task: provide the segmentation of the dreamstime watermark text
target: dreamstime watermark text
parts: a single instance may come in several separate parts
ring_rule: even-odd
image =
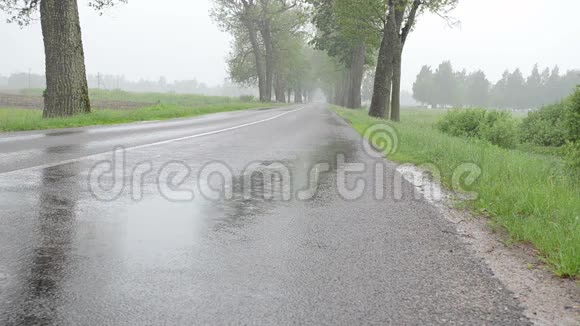
[[[362,150],[355,153],[336,153],[331,161],[314,163],[309,166],[294,166],[286,161],[274,162],[257,161],[248,163],[241,169],[235,169],[225,161],[209,161],[200,166],[197,162],[188,162],[184,160],[171,160],[161,163],[157,160],[147,160],[129,164],[128,151],[122,147],[114,148],[109,159],[98,161],[89,171],[87,182],[92,196],[101,201],[113,201],[128,195],[134,201],[140,201],[153,193],[173,202],[186,202],[201,198],[211,201],[231,200],[240,197],[245,200],[259,199],[272,201],[311,200],[317,196],[322,185],[333,191],[344,200],[355,201],[364,198],[383,200],[389,196],[396,200],[403,200],[409,196],[417,200],[443,201],[446,193],[441,188],[442,172],[436,164],[428,163],[417,166],[407,164],[396,166],[383,158],[398,153],[401,140],[396,129],[388,124],[375,124],[365,131],[362,143]],[[450,184],[453,192],[461,195],[461,199],[472,200],[477,199],[477,193],[469,192],[483,172],[476,164],[466,162],[457,166],[451,174]],[[349,161],[346,157],[355,157]]]

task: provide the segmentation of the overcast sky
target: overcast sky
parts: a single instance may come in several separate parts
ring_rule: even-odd
[[[504,70],[519,67],[527,74],[535,63],[545,66],[559,65],[562,70],[580,68],[580,0],[460,0],[460,5],[453,15],[462,22],[460,27],[450,29],[443,20],[436,16],[423,16],[408,42],[404,57],[403,87],[410,90],[413,82],[422,65],[427,64],[435,66],[444,60],[451,60],[456,68],[483,69],[493,81],[499,78]],[[168,80],[183,79],[195,79],[213,85],[221,83],[226,76],[225,58],[229,50],[230,37],[219,31],[208,15],[213,0],[130,0],[127,4],[108,10],[104,16],[100,16],[88,9],[84,0],[80,0],[83,35],[88,73],[121,74],[130,79],[156,79],[164,75]],[[22,30],[16,25],[0,22],[0,74],[6,75],[15,72],[26,72],[30,69],[36,73],[43,73],[44,65],[42,41],[39,22]]]

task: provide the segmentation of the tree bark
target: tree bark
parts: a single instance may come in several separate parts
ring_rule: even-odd
[[[353,58],[352,58],[349,76],[350,76],[350,80],[349,84],[350,88],[348,92],[349,96],[347,106],[348,108],[357,109],[362,106],[361,93],[362,82],[364,73],[364,67],[366,56],[366,47],[364,43],[357,46],[353,54]]]
[[[69,116],[80,113],[87,113],[91,111],[89,99],[81,31],[77,0],[42,0],[40,4],[41,24],[45,50],[46,82],[47,87],[44,96],[44,106],[43,117],[47,118]]]
[[[285,91],[285,87],[284,83],[278,75],[276,78],[275,87],[275,91],[276,101],[281,103],[285,103],[286,102]]]
[[[394,67],[392,83],[392,99],[391,104],[390,119],[396,122],[400,122],[400,99],[401,85],[402,63],[402,53],[408,36],[415,22],[416,15],[422,3],[422,0],[414,0],[408,15],[405,25],[401,31],[401,32],[394,40],[393,46],[396,50],[393,63]],[[400,12],[396,17],[398,26],[402,26],[403,14]]]
[[[390,118],[392,121],[399,122],[400,120],[400,100],[401,84],[402,62],[402,49],[400,45],[398,45],[397,52],[395,55],[393,66],[392,89],[392,97],[390,114]]]
[[[373,92],[369,114],[371,116],[379,118],[385,118],[385,115],[389,108],[391,91],[391,85],[393,69],[393,60],[394,52],[391,45],[393,37],[394,31],[396,32],[395,23],[395,8],[394,1],[390,0],[389,3],[388,15],[384,30],[378,57],[374,83]]]
[[[402,16],[406,8],[400,4],[398,0],[390,0],[389,4],[387,20],[384,30],[377,64],[373,94],[369,115],[374,117],[385,118],[390,111],[390,107],[392,90],[392,80],[394,68],[394,60],[397,48],[394,45],[399,35],[399,31],[402,21]]]
[[[265,76],[265,97],[267,101],[271,101],[273,84],[275,63],[274,56],[274,50],[270,23],[267,18],[262,24],[260,31],[265,48],[266,69]]]
[[[339,102],[336,104],[342,107],[346,107],[348,106],[350,86],[350,70],[346,70],[342,72],[340,80],[340,85],[337,94],[337,101]]]
[[[336,82],[335,86],[334,95],[334,105],[340,106],[342,89],[341,90],[342,84],[342,75]]]
[[[303,103],[302,94],[302,92],[300,88],[295,88],[294,93],[295,101],[293,102],[298,103]]]
[[[259,97],[261,102],[265,102],[269,101],[266,95],[266,77],[264,64],[262,56],[262,53],[258,39],[258,31],[250,17],[243,18],[243,22],[248,32],[249,38],[252,48],[255,60],[256,72],[258,77],[258,81]]]

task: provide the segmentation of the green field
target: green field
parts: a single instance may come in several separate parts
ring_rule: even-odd
[[[110,101],[122,101],[144,103],[144,108],[129,110],[103,109],[95,109],[91,114],[83,114],[72,117],[62,118],[42,119],[42,110],[35,110],[0,108],[0,132],[52,129],[98,125],[105,125],[155,120],[161,120],[185,117],[191,117],[205,114],[254,108],[272,107],[279,104],[252,102],[246,102],[235,98],[194,95],[184,95],[153,93],[132,93],[120,91],[91,90],[91,100]],[[31,90],[24,95],[37,96],[39,91]]]
[[[445,111],[427,110],[403,110],[401,123],[391,123],[399,133],[400,143],[398,152],[388,156],[392,161],[417,164],[430,163],[435,164],[441,171],[443,184],[452,188],[451,179],[453,172],[460,164],[468,162],[477,164],[483,173],[470,190],[479,193],[478,199],[464,204],[478,215],[490,216],[492,223],[506,229],[514,241],[530,243],[540,252],[541,257],[556,274],[562,277],[578,277],[580,273],[580,185],[566,171],[557,150],[532,148],[521,146],[514,150],[503,149],[482,141],[452,137],[439,132],[434,125]],[[354,128],[362,134],[371,125],[386,121],[371,118],[362,110],[352,110],[337,108],[337,113],[351,122]]]
[[[206,105],[216,105],[239,102],[239,99],[230,97],[214,96],[209,96],[190,94],[156,93],[142,93],[130,92],[119,90],[113,90],[91,89],[89,95],[92,101],[123,101],[140,103],[157,104],[156,103],[173,105],[185,107],[198,107]],[[42,96],[43,90],[39,89],[31,89],[29,90],[22,90],[19,94],[30,96]]]

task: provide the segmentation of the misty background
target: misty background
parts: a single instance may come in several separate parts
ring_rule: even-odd
[[[237,95],[252,92],[227,83],[226,58],[230,50],[231,37],[220,31],[210,18],[211,0],[179,1],[129,0],[129,4],[121,4],[106,11],[102,17],[80,1],[80,10],[89,84],[94,87],[147,91],[155,84],[174,84],[169,91],[197,92],[212,95]],[[559,66],[561,72],[580,68],[580,41],[580,24],[575,23],[580,4],[578,0],[485,0],[462,0],[452,15],[462,22],[460,26],[452,28],[436,15],[426,15],[420,18],[415,30],[411,35],[405,50],[402,81],[403,90],[410,93],[417,76],[424,64],[436,68],[441,62],[450,60],[455,68],[471,71],[483,70],[492,84],[500,80],[506,68],[512,71],[519,68],[527,77],[535,64],[545,67]],[[14,24],[0,23],[0,87],[9,75],[16,73],[42,75],[44,71],[44,53],[39,21],[22,29]],[[33,87],[43,80],[33,77],[23,82]],[[0,15],[3,21],[7,17]]]

